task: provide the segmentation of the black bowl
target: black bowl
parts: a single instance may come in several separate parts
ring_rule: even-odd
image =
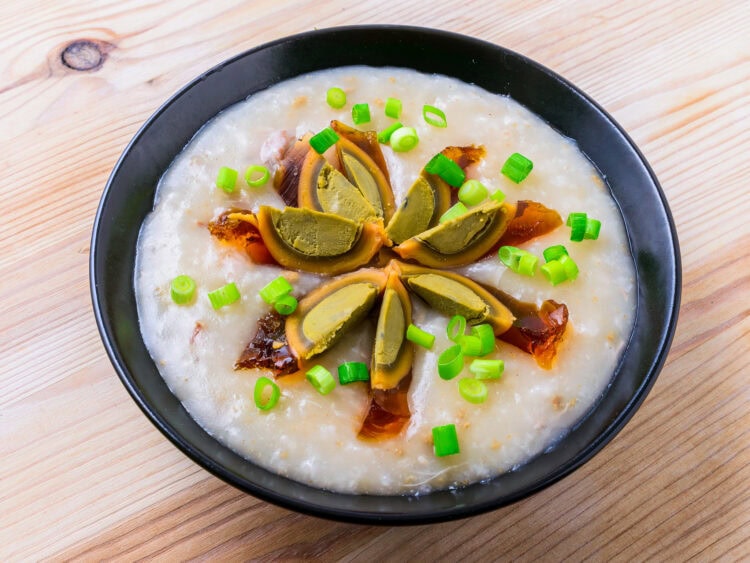
[[[310,32],[266,44],[231,59],[205,73],[177,93],[149,119],[126,148],[104,190],[93,229],[90,271],[92,298],[98,326],[110,359],[129,393],[155,426],[189,457],[215,475],[238,488],[264,500],[305,513],[351,522],[396,524],[437,522],[477,514],[517,501],[561,479],[587,461],[615,436],[644,400],[666,358],[676,324],[681,286],[680,256],[674,225],[663,193],[647,162],[627,135],[603,109],[570,83],[537,63],[495,45],[464,36],[435,30],[390,26],[336,28]],[[362,64],[374,66],[395,66],[451,76],[499,94],[510,95],[564,135],[572,138],[603,175],[624,218],[637,276],[637,310],[633,332],[609,387],[595,408],[558,443],[517,470],[465,488],[419,496],[376,496],[339,494],[313,488],[277,475],[248,462],[212,438],[194,421],[168,389],[144,345],[139,329],[134,292],[134,260],[139,226],[152,208],[157,180],[201,126],[225,108],[284,79],[327,68]]]

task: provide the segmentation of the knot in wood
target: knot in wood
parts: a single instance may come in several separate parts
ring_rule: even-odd
[[[103,63],[106,57],[106,49],[103,49],[101,44],[95,41],[89,40],[76,40],[67,45],[61,54],[62,63],[67,67],[77,71],[89,71],[98,69]]]

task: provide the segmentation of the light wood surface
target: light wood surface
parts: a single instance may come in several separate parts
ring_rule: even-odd
[[[565,1],[355,2],[336,0],[182,2],[4,0],[0,5],[0,169],[3,217],[0,223],[0,392],[0,560],[138,558],[417,560],[581,560],[731,560],[750,558],[750,288],[750,5],[745,1]],[[181,85],[222,60],[269,40],[315,28],[364,23],[394,23],[427,26],[470,34],[523,53],[567,77],[594,97],[623,125],[643,151],[661,181],[675,217],[682,248],[684,279],[683,300],[677,333],[667,364],[642,408],[615,440],[578,472],[533,497],[506,508],[466,520],[425,527],[367,527],[317,520],[266,504],[229,487],[188,460],[145,419],[118,380],[99,339],[91,309],[88,284],[89,241],[94,213],[106,179],[122,150],[144,120]],[[97,41],[105,56],[100,67],[79,71],[61,64],[61,52],[80,38]],[[69,53],[71,66],[97,65],[96,52]]]

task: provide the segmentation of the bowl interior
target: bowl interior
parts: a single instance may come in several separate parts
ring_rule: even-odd
[[[511,503],[560,479],[590,458],[620,430],[646,396],[664,362],[675,326],[680,294],[680,259],[673,222],[661,189],[644,158],[620,127],[592,100],[554,73],[519,55],[492,44],[450,33],[417,28],[377,26],[330,29],[307,33],[270,43],[238,56],[205,73],[175,95],[148,120],[129,145],[114,169],[102,197],[92,236],[91,287],[96,318],[108,353],[127,390],[153,423],[193,460],[229,483],[267,501],[310,514],[363,523],[426,523],[471,515]],[[508,95],[538,115],[564,135],[572,138],[603,175],[623,215],[636,269],[638,288],[636,319],[630,341],[610,385],[595,409],[560,441],[520,469],[459,490],[437,492],[418,497],[346,495],[311,488],[259,468],[214,440],[192,419],[164,383],[140,336],[133,283],[136,242],[140,225],[153,206],[155,188],[162,173],[203,124],[225,108],[284,79],[327,68],[357,64],[404,67],[427,73],[446,74],[502,95]]]

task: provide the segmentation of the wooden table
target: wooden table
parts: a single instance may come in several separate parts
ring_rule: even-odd
[[[396,2],[387,8],[372,2],[250,1],[192,2],[5,0],[0,7],[0,170],[4,218],[0,225],[2,317],[0,321],[0,560],[51,558],[240,558],[396,560],[481,559],[608,560],[750,558],[750,244],[750,6],[744,1],[561,2],[557,1]],[[671,203],[682,247],[684,283],[679,325],[667,364],[646,401],[627,427],[596,457],[576,473],[531,498],[495,512],[465,520],[426,527],[364,527],[313,519],[266,504],[229,487],[188,460],[147,421],[126,393],[103,350],[92,315],[88,283],[89,240],[94,213],[109,172],[140,124],[168,97],[197,74],[228,57],[269,40],[315,28],[362,23],[395,23],[428,26],[474,35],[525,54],[567,77],[600,102],[629,132],[652,165]],[[64,65],[60,55],[72,42],[91,39],[100,51],[70,48]]]

